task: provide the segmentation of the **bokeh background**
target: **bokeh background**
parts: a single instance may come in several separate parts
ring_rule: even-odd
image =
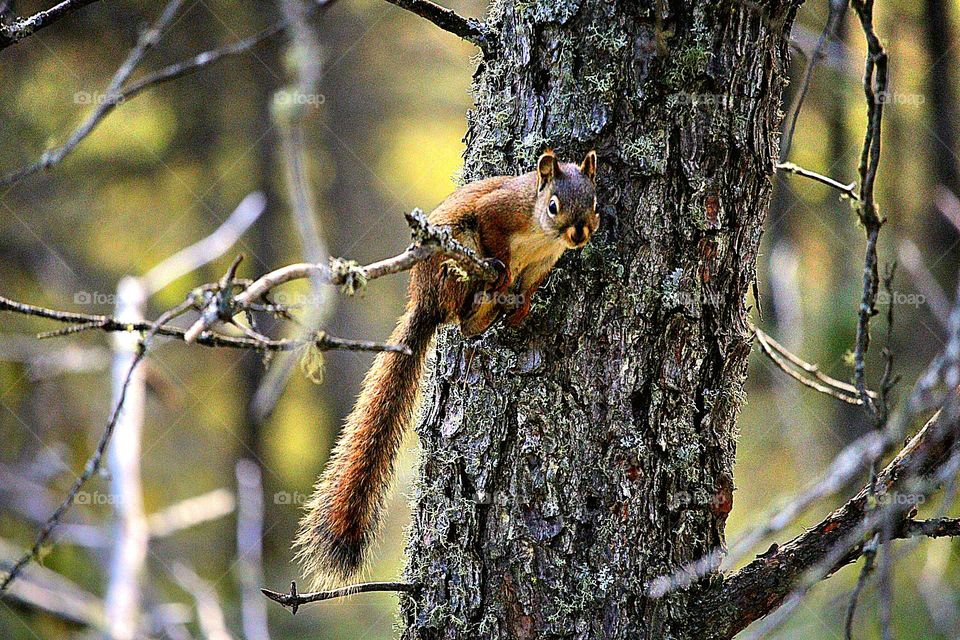
[[[149,302],[152,317],[183,299],[192,286],[219,278],[237,251],[247,256],[240,274],[249,276],[300,259],[300,242],[286,201],[277,131],[269,117],[272,94],[291,80],[282,38],[141,95],[118,109],[58,167],[0,191],[0,294],[57,309],[107,313],[119,278],[144,273],[159,261],[214,230],[248,192],[261,189],[268,197],[268,210],[229,255],[164,289]],[[309,177],[316,190],[320,225],[331,253],[365,263],[400,252],[410,239],[402,212],[435,205],[456,186],[476,52],[473,47],[382,0],[342,0],[315,23],[323,51],[319,96],[306,116]],[[322,385],[295,369],[279,402],[264,420],[248,408],[266,370],[258,355],[165,343],[146,363],[149,388],[142,468],[147,513],[219,488],[234,492],[237,459],[255,460],[263,472],[265,585],[282,591],[297,574],[289,547],[300,511],[371,358],[346,351],[326,354]],[[882,232],[881,263],[901,258],[891,297],[895,319],[890,346],[903,381],[894,396],[901,396],[943,343],[945,333],[934,312],[937,285],[953,299],[960,234],[960,171],[956,151],[958,73],[955,47],[960,1],[879,2],[875,24],[890,53],[891,87],[884,125],[878,200],[889,222]],[[30,544],[40,519],[63,497],[94,445],[109,415],[109,339],[87,333],[40,343],[32,335],[55,326],[6,314],[0,318],[0,557],[5,564]],[[835,377],[847,381],[861,284],[863,234],[849,205],[824,186],[780,174],[775,183],[759,269],[763,317],[754,320],[789,348]],[[111,0],[96,4],[0,53],[0,172],[34,161],[47,146],[61,142],[89,111],[146,24],[161,10],[157,3]],[[821,473],[838,450],[869,428],[859,411],[797,386],[755,353],[741,419],[735,504],[727,529],[731,538],[756,523]],[[843,181],[854,181],[864,127],[862,34],[851,11],[816,71],[788,159]],[[173,574],[177,562],[188,566],[214,589],[231,633],[240,638],[235,518],[232,513],[151,543],[147,564],[146,607],[195,602]],[[899,639],[954,638],[960,633],[957,541],[898,542],[894,631]],[[152,69],[257,31],[279,15],[273,3],[191,0],[142,68]],[[369,594],[303,608],[296,617],[270,604],[272,638],[394,638],[396,596]],[[385,339],[403,305],[406,278],[401,275],[373,282],[360,297],[339,297],[327,329],[337,336]],[[776,638],[838,638],[856,570],[849,568],[820,586]],[[415,436],[409,437],[370,579],[396,579],[402,568],[408,489],[417,461]],[[91,595],[103,597],[106,550],[62,539],[45,550],[42,563]],[[86,638],[90,631],[13,602],[1,602],[0,638]],[[794,30],[795,54],[788,100],[794,100],[809,54],[827,18],[827,2],[807,0]],[[110,527],[111,507],[94,498],[72,510],[66,522]],[[784,541],[840,503],[839,498],[819,504],[778,540]],[[872,381],[878,380],[885,324],[878,318],[870,363]],[[466,15],[482,16],[485,2],[457,0],[448,5]],[[879,637],[873,615],[858,625],[858,638]],[[875,610],[875,588],[868,586],[861,611]],[[45,8],[42,2],[17,2],[21,15]],[[88,490],[106,495],[108,480],[94,477]],[[936,513],[939,504],[924,504],[920,513]]]

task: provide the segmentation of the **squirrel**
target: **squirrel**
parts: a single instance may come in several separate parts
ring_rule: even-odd
[[[428,348],[439,326],[458,322],[464,337],[480,335],[505,312],[507,326],[518,326],[529,313],[532,297],[565,250],[582,248],[599,226],[595,190],[597,155],[591,150],[580,163],[561,163],[550,149],[540,155],[536,170],[522,175],[494,177],[465,185],[449,196],[427,218],[434,225],[450,227],[455,238],[476,250],[500,275],[492,285],[478,285],[450,272],[442,255],[436,255],[412,267],[407,307],[388,341],[406,345],[411,353],[384,352],[377,355],[363,382],[362,390],[306,506],[294,544],[303,572],[311,578],[315,588],[329,588],[354,576],[363,568],[367,547],[376,535],[394,464],[406,426],[412,418]],[[520,304],[504,304],[519,297]]]

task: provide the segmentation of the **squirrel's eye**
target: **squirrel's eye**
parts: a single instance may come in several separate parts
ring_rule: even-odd
[[[555,195],[551,200],[548,206],[548,212],[551,217],[556,217],[559,212],[559,201]]]

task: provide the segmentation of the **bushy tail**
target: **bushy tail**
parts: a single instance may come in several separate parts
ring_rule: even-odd
[[[312,580],[314,588],[327,588],[348,580],[362,569],[366,549],[378,530],[381,510],[392,477],[394,460],[415,405],[426,352],[438,325],[433,315],[408,308],[391,335],[390,343],[408,345],[413,355],[389,352],[379,353],[364,380],[361,392],[341,435],[306,507],[294,545],[305,574]]]

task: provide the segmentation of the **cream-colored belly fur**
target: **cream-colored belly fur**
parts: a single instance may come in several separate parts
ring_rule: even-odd
[[[525,232],[515,234],[511,240],[511,259],[510,270],[515,281],[521,290],[536,282],[552,269],[556,262],[566,249],[565,243],[560,239],[547,234],[538,228],[533,228]]]
[[[527,288],[544,277],[553,267],[566,248],[562,240],[548,236],[538,228],[532,228],[512,236],[510,248],[511,256],[509,268],[513,281],[509,292],[505,295],[487,297],[461,325],[464,335],[474,335],[482,331],[495,319],[500,307],[512,305],[521,306],[525,300],[513,298],[513,295],[524,294]]]

